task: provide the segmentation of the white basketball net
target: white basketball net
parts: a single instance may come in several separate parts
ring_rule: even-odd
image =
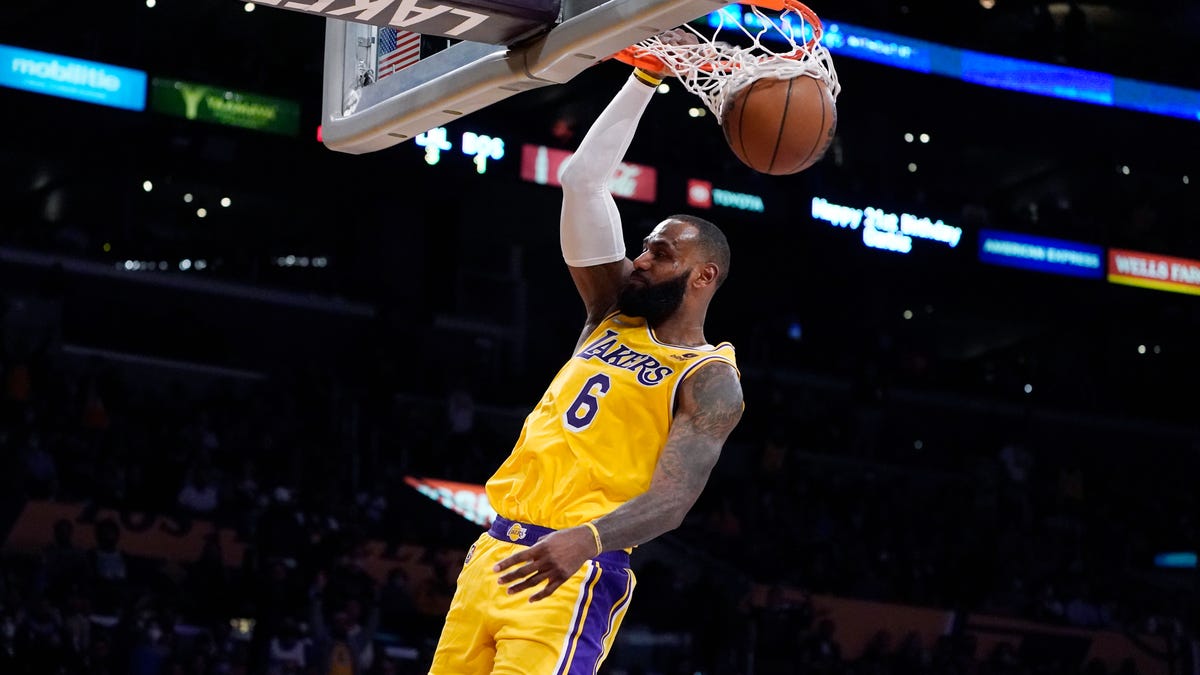
[[[673,71],[685,88],[702,99],[708,109],[721,121],[724,107],[737,91],[758,79],[766,77],[787,80],[803,75],[822,80],[836,103],[840,88],[830,53],[818,40],[807,44],[813,34],[813,28],[800,13],[789,7],[779,14],[768,15],[755,6],[748,7],[761,22],[759,27],[750,30],[734,15],[728,15],[730,8],[718,12],[720,22],[711,36],[707,36],[689,25],[683,26],[699,38],[699,43],[692,45],[665,44],[656,36],[633,46],[639,55],[652,55]],[[728,34],[736,29],[753,43],[748,47],[736,46],[720,39],[724,30],[727,39],[745,40]],[[768,39],[778,46],[763,44]]]

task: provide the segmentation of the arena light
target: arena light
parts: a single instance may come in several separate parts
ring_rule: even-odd
[[[244,11],[248,13],[254,11],[255,7],[254,3],[253,3],[248,2],[244,4]]]
[[[227,208],[231,206],[231,199],[228,197],[223,197],[220,201],[220,206]]]
[[[194,198],[192,194],[193,193],[185,193],[183,196],[183,201],[186,203],[190,203],[192,202]]]
[[[153,183],[149,180],[145,180],[142,185],[143,190],[146,192],[151,192],[153,189]]]

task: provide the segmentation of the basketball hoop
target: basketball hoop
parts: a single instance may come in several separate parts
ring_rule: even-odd
[[[627,64],[653,72],[672,72],[687,89],[700,98],[719,121],[723,120],[724,107],[734,94],[754,81],[763,78],[786,80],[807,75],[823,82],[835,101],[840,89],[830,54],[820,42],[824,27],[816,14],[798,0],[756,0],[748,6],[755,19],[745,22],[728,7],[718,12],[719,21],[711,37],[688,25],[683,26],[700,39],[697,44],[666,44],[656,36],[618,52],[613,57]],[[766,46],[763,41],[769,37],[779,43],[779,47]],[[750,40],[749,46],[737,46],[726,40],[744,41]],[[743,24],[752,22],[760,25],[752,30]]]

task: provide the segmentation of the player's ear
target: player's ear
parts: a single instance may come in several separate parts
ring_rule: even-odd
[[[719,269],[715,262],[707,262],[699,267],[696,279],[697,285],[704,286],[710,286],[715,284],[719,274]]]

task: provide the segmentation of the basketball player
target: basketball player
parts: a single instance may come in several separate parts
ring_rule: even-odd
[[[594,675],[611,647],[636,583],[629,566],[629,549],[679,526],[705,485],[725,441],[743,413],[742,393],[731,344],[710,345],[703,330],[707,306],[729,271],[729,249],[725,237],[712,223],[686,215],[671,216],[652,229],[635,261],[627,259],[618,210],[606,184],[626,150],[662,75],[636,70],[593,125],[562,173],[561,248],[588,315],[574,353],[527,419],[513,452],[487,483],[487,495],[500,516],[468,553],[433,661],[431,674]]]

